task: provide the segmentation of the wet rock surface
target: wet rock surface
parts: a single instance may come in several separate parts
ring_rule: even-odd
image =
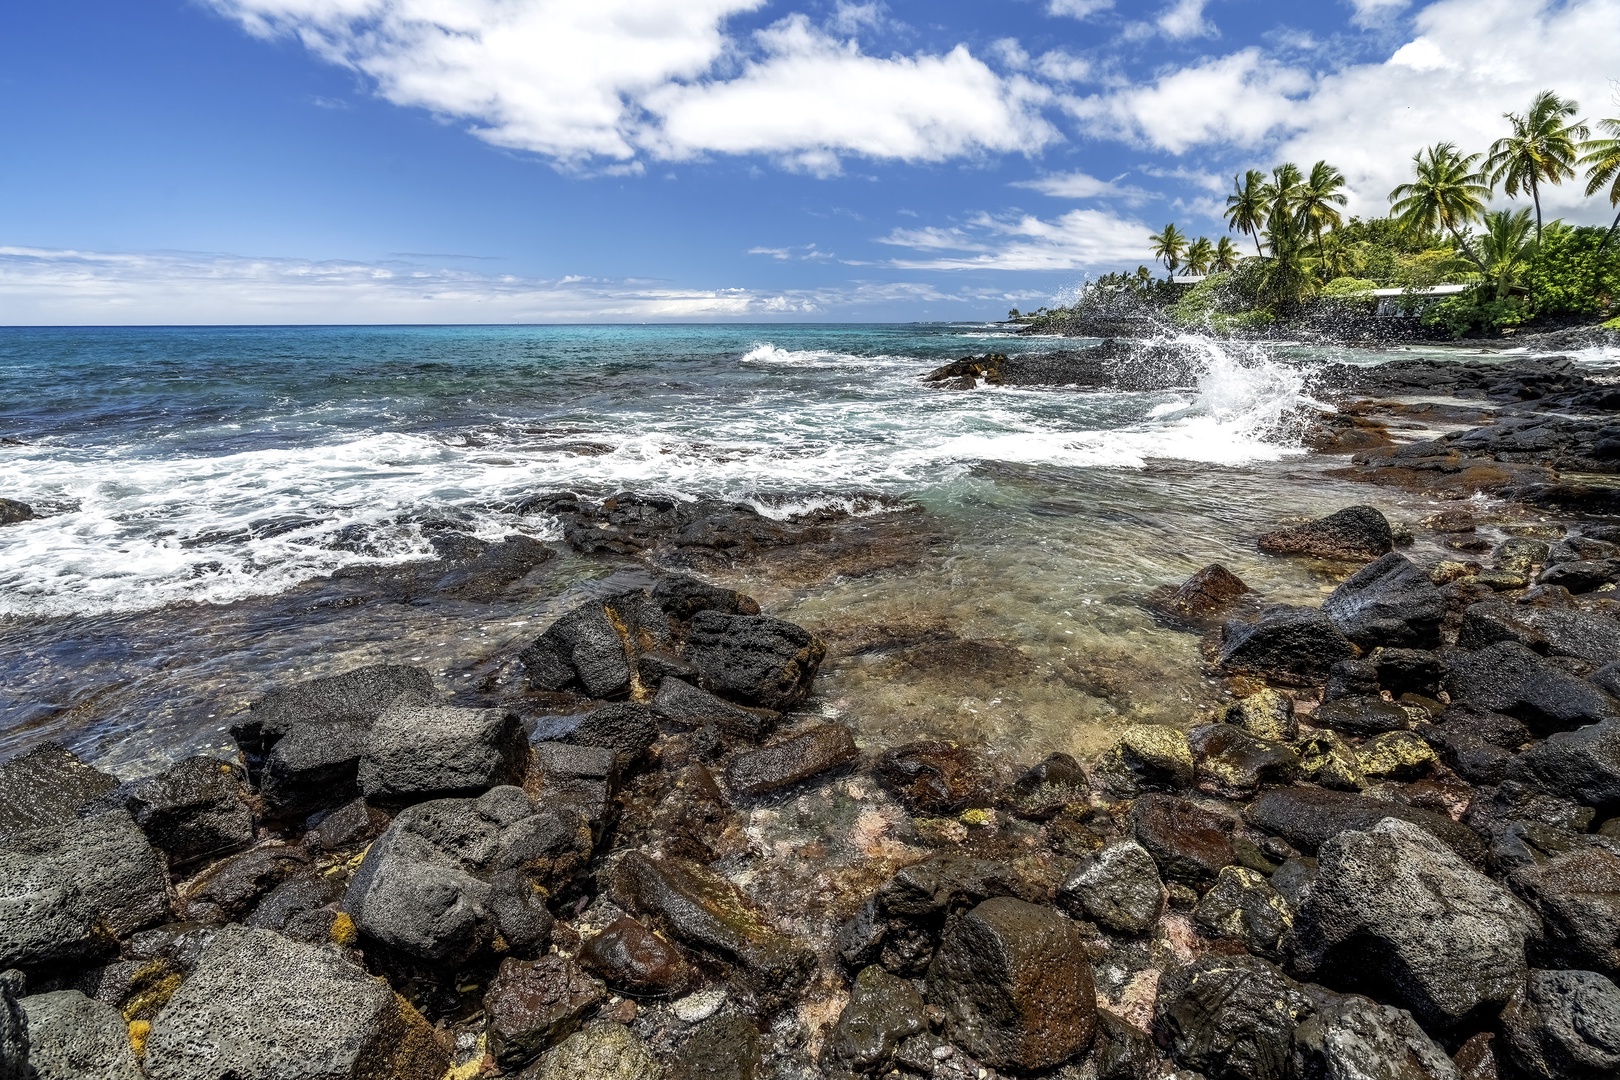
[[[1589,1080],[1616,1075],[1620,1068],[1620,988],[1604,976],[1588,971],[1572,970],[1564,971],[1534,971],[1504,1009],[1500,1020],[1507,1056],[1520,1074],[1542,1080]]]
[[[1209,957],[1161,980],[1153,1024],[1154,1036],[1176,1063],[1216,1080],[1283,1080],[1289,1075],[1295,1027],[1312,1012],[1310,1001],[1293,981],[1262,959],[1246,957]]]
[[[823,724],[783,737],[765,747],[739,755],[726,769],[727,786],[735,793],[746,796],[762,796],[796,785],[856,760],[858,753],[851,730],[843,724]]]
[[[1081,936],[1073,925],[1051,910],[1007,896],[984,901],[953,924],[928,970],[928,1000],[944,1011],[946,1036],[978,1059],[993,1066],[1029,1070],[1056,1066],[1075,1056],[1092,1040],[1096,1012],[1092,973]]]
[[[1361,562],[1378,558],[1394,549],[1394,536],[1388,521],[1375,507],[1363,506],[1350,507],[1318,520],[1269,532],[1258,538],[1259,549],[1271,554],[1315,556],[1319,558]]]

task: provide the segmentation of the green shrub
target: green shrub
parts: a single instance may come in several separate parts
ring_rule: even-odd
[[[1520,325],[1530,317],[1523,299],[1511,296],[1498,301],[1489,287],[1479,286],[1464,292],[1438,301],[1426,307],[1421,320],[1426,327],[1446,329],[1455,338],[1495,333],[1507,328]]]
[[[1606,230],[1599,227],[1569,227],[1555,221],[1545,229],[1540,249],[1531,264],[1526,282],[1532,295],[1535,314],[1539,317],[1586,316],[1608,313],[1620,292],[1620,245],[1611,243],[1600,257],[1599,252]]]

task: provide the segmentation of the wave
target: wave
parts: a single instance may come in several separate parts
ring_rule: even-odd
[[[925,387],[917,379],[932,361],[757,345],[742,357],[743,364],[808,372],[807,378],[730,390],[693,383],[673,397],[612,403],[612,408],[572,409],[563,421],[507,415],[463,432],[357,431],[310,426],[289,447],[286,431],[275,431],[272,446],[180,454],[153,438],[94,448],[46,441],[4,451],[15,468],[6,493],[50,514],[0,531],[0,615],[45,615],[145,609],[184,600],[217,603],[276,592],[344,567],[432,557],[428,527],[448,526],[491,540],[512,533],[557,540],[557,522],[504,510],[530,495],[567,488],[594,495],[630,489],[738,499],[775,518],[835,509],[847,513],[880,513],[891,499],[962,481],[977,462],[1041,463],[1072,467],[1136,468],[1157,461],[1236,465],[1299,453],[1289,414],[1310,402],[1299,367],[1278,362],[1261,349],[1186,334],[1171,343],[1196,354],[1200,375],[1191,393],[1089,393],[1003,388],[958,393]]]

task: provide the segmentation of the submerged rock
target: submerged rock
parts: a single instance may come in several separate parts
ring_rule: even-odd
[[[1281,684],[1307,686],[1325,682],[1334,664],[1354,656],[1357,649],[1322,611],[1304,608],[1272,607],[1250,623],[1233,622],[1226,625],[1218,662],[1219,669],[1225,673],[1257,675]]]
[[[988,899],[952,923],[927,974],[928,1000],[945,1011],[945,1035],[981,1062],[997,1067],[1030,1070],[1053,1067],[1071,1059],[1090,1043],[1094,1030],[1096,1009],[1093,976],[1079,929],[1049,909],[1008,897]]]
[[[1449,1027],[1501,1005],[1513,994],[1527,973],[1525,945],[1538,931],[1535,917],[1519,900],[1474,869],[1423,829],[1402,820],[1385,819],[1366,831],[1344,832],[1321,845],[1318,876],[1306,894],[1295,921],[1296,963],[1302,974],[1319,976],[1344,989],[1388,994],[1428,1023]]]
[[[1069,754],[1056,753],[1023,773],[1002,795],[1002,803],[1017,816],[1032,820],[1048,820],[1070,805],[1085,802],[1090,790],[1089,780],[1080,764]]]
[[[78,990],[65,990],[23,998],[21,1004],[27,1016],[29,1080],[144,1080],[135,1058],[124,1018],[114,1007],[88,998]]]
[[[761,1067],[762,1052],[760,1033],[751,1020],[735,1014],[727,1014],[708,1019],[700,1024],[676,1052],[668,1074],[671,1080],[754,1080]]]
[[[1178,587],[1165,586],[1156,590],[1148,597],[1148,606],[1175,619],[1199,623],[1216,615],[1252,591],[1243,581],[1220,564],[1212,564],[1199,571]]]
[[[886,751],[876,760],[875,771],[880,783],[900,800],[911,812],[938,816],[953,814],[968,808],[990,806],[995,800],[995,772],[981,751],[952,742],[932,740],[906,744]]]
[[[400,997],[334,949],[294,943],[268,930],[228,927],[217,933],[196,967],[155,1020],[145,1047],[144,1066],[150,1080],[374,1080],[439,1080],[449,1063],[427,1023]]]
[[[765,747],[738,755],[726,769],[726,782],[733,793],[746,796],[764,795],[798,784],[855,760],[859,756],[850,728],[841,724],[821,724],[783,738]]]
[[[1394,546],[1393,531],[1384,515],[1371,506],[1360,505],[1350,507],[1323,518],[1299,525],[1280,529],[1262,535],[1257,543],[1261,551],[1273,554],[1304,555],[1348,561],[1368,561],[1392,551]]]

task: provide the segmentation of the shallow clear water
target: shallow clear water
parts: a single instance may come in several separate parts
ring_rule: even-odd
[[[777,613],[815,627],[837,644],[815,703],[879,743],[928,732],[985,739],[1026,759],[1052,749],[1089,750],[1129,719],[1187,722],[1215,701],[1193,637],[1157,627],[1136,604],[1142,593],[1220,559],[1275,600],[1309,600],[1331,585],[1305,566],[1258,556],[1251,538],[1283,518],[1374,500],[1396,519],[1419,517],[1426,503],[1324,478],[1323,464],[1298,452],[1286,416],[1304,403],[1309,368],[1329,358],[1376,362],[1380,354],[1300,347],[1232,347],[1188,338],[1204,360],[1198,385],[1156,394],[927,387],[917,376],[961,354],[1074,347],[1082,342],[1010,338],[994,326],[771,326],[745,327],[324,328],[0,330],[0,438],[0,494],[34,504],[46,516],[0,530],[0,754],[54,736],[127,771],[221,740],[227,719],[274,682],[385,659],[425,662],[469,700],[567,599],[557,594],[602,571],[567,558],[549,567],[529,594],[494,602],[361,603],[321,577],[336,570],[429,557],[422,522],[448,517],[491,540],[515,531],[554,540],[556,522],[510,509],[520,497],[564,488],[597,495],[625,489],[746,498],[773,515],[885,493],[920,505],[917,527],[941,538],[922,558],[857,576],[809,576],[745,568],[731,576]],[[916,639],[901,649],[850,646],[900,626]]]

